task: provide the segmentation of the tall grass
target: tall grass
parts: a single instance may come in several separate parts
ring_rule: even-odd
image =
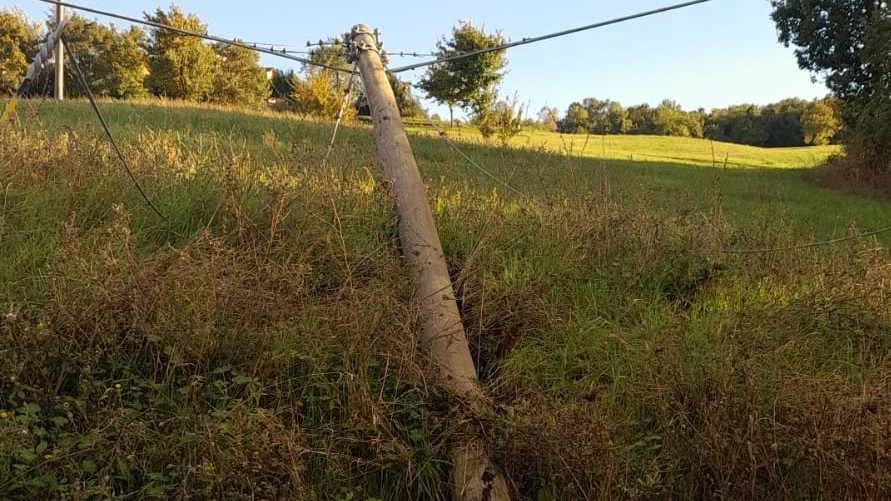
[[[448,400],[425,380],[425,362],[416,351],[417,311],[402,268],[391,199],[377,168],[367,128],[345,129],[327,169],[320,167],[331,126],[217,109],[110,104],[104,106],[140,180],[170,221],[160,221],[147,209],[92,126],[83,104],[43,104],[37,117],[25,103],[16,123],[0,125],[0,183],[3,189],[0,268],[0,497],[11,499],[446,499],[447,465],[442,462],[454,420]],[[817,188],[797,169],[715,169],[684,163],[598,159],[541,148],[511,149],[464,145],[485,166],[535,199],[520,198],[466,164],[438,138],[415,136],[412,141],[424,172],[474,355],[499,412],[481,419],[520,499],[886,499],[891,493],[891,378],[891,263],[886,236],[821,247],[749,255],[727,254],[726,249],[786,247],[881,226],[891,215],[889,204]]]

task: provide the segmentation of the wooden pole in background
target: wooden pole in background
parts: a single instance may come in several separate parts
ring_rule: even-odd
[[[60,101],[64,100],[64,64],[65,56],[63,42],[60,38],[56,44],[54,49],[55,69],[55,99]],[[62,26],[64,18],[64,7],[57,4],[56,7],[56,18],[57,26]]]
[[[438,384],[445,389],[459,402],[465,403],[472,415],[487,407],[479,381],[457,305],[455,295],[424,183],[417,166],[381,57],[377,37],[365,24],[353,27],[351,38],[371,111],[378,158],[389,181],[399,217],[399,231],[402,250],[417,290],[417,297],[420,302],[422,321],[421,343]],[[452,474],[454,499],[462,501],[501,501],[510,499],[503,473],[490,460],[486,445],[471,418],[469,428],[460,430],[450,452],[453,468]]]

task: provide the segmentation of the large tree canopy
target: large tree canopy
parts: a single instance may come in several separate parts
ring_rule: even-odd
[[[706,138],[722,141],[766,147],[794,147],[809,144],[826,144],[836,139],[840,128],[837,100],[830,98],[819,101],[810,102],[793,98],[766,105],[745,104],[713,109],[708,113],[703,109],[685,111],[677,102],[666,100],[654,108],[647,104],[643,104],[626,108],[616,101],[587,98],[579,102],[574,102],[567,108],[563,119],[556,122],[558,130],[565,133],[660,135]],[[548,126],[551,121],[548,113],[542,113],[539,122]],[[807,130],[804,121],[806,112],[808,116]]]
[[[148,87],[154,94],[170,98],[201,101],[207,100],[213,87],[216,56],[212,48],[198,38],[180,35],[166,30],[156,29],[152,33],[148,46],[149,64],[152,71],[147,81]],[[206,27],[195,14],[186,14],[177,7],[173,6],[168,13],[158,8],[153,15],[145,14],[147,20],[195,32],[206,33]]]
[[[21,83],[28,65],[28,56],[36,47],[38,32],[37,27],[30,23],[21,11],[0,11],[0,94],[8,94],[16,91]]]
[[[266,104],[271,92],[270,83],[266,76],[266,72],[259,64],[259,55],[255,52],[241,47],[225,44],[219,44],[213,47],[217,55],[218,65],[215,72],[212,96],[212,101],[228,104],[236,104],[256,108],[261,108]]]
[[[809,145],[820,145],[829,144],[840,128],[840,124],[832,100],[828,100],[817,101],[810,104],[801,116],[801,121],[805,143]]]
[[[891,84],[891,75],[888,70],[891,59],[891,47],[888,42],[891,31],[891,8],[886,0],[773,0],[773,17],[779,30],[780,41],[787,45],[796,45],[796,54],[800,67],[825,76],[828,87],[843,100],[868,100],[874,92]]]
[[[303,79],[293,71],[281,78],[278,85],[285,84],[288,88],[286,93],[290,109],[304,116],[331,120],[337,117],[342,107],[344,111],[343,119],[350,120],[356,117],[356,108],[354,103],[359,101],[363,92],[361,79],[356,76],[351,80],[348,72],[341,72],[312,65],[305,64],[303,68]],[[353,65],[347,60],[346,49],[339,37],[330,37],[325,41],[320,41],[320,45],[310,51],[309,59],[313,62],[347,70]],[[352,102],[344,103],[348,96]]]
[[[93,92],[97,95],[116,98],[129,98],[140,97],[146,94],[144,81],[148,73],[146,55],[142,46],[145,35],[143,31],[135,27],[123,32],[73,14],[66,25],[65,34],[71,49],[76,55]],[[72,96],[82,96],[82,91],[75,78],[68,78],[66,82],[66,94]],[[53,78],[49,72],[44,72],[44,78]]]
[[[848,130],[847,141],[848,151],[856,166],[877,171],[891,171],[891,6],[887,0],[773,0],[773,17],[777,25],[781,42],[796,46],[796,55],[800,66],[824,77],[827,85],[843,103],[843,117]]]
[[[406,117],[426,117],[427,113],[420,101],[413,93],[411,84],[399,80],[395,75],[388,73],[387,76],[394,93],[401,116]]]
[[[497,86],[503,78],[507,60],[504,51],[494,51],[480,55],[448,61],[430,66],[418,85],[431,98],[449,107],[450,114],[456,105],[474,113],[478,113],[485,110],[495,102],[497,95]],[[451,39],[444,39],[438,43],[438,58],[446,58],[469,52],[495,47],[504,43],[505,39],[499,33],[489,34],[465,21],[453,28]]]

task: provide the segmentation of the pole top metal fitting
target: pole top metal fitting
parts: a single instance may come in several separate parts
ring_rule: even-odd
[[[358,60],[358,54],[363,51],[373,51],[378,53],[385,61],[385,56],[382,50],[383,43],[381,39],[381,34],[379,30],[370,28],[369,26],[362,24],[357,24],[351,29],[350,37],[352,41],[349,59],[352,62]]]
[[[369,26],[362,24],[358,24],[352,27],[351,35],[354,39],[360,35],[369,35],[373,36],[374,32]]]

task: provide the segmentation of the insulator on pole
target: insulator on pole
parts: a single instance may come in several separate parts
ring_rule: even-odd
[[[40,45],[38,52],[31,64],[28,68],[22,86],[24,86],[27,82],[35,80],[40,71],[44,68],[46,64],[49,60],[52,52],[61,38],[68,20],[67,18],[62,18],[53,32],[49,34],[45,42]]]

